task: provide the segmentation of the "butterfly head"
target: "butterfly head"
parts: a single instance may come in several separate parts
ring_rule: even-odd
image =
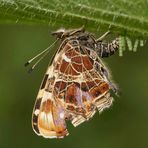
[[[62,28],[63,29],[58,29],[58,30],[52,33],[52,35],[53,35],[60,39],[64,39],[69,37],[72,36],[77,35],[81,33],[85,32],[85,31],[84,27],[82,27],[78,29],[66,30]]]

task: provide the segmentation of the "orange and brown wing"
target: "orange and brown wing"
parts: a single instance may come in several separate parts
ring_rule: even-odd
[[[77,43],[75,47],[68,42],[63,45],[61,45],[62,49],[56,55],[51,66],[49,67],[47,71],[39,92],[33,113],[33,129],[37,134],[47,138],[55,138],[55,137],[59,138],[68,135],[68,130],[67,132],[66,126],[65,119],[71,120],[72,124],[76,126],[85,121],[90,119],[95,113],[97,108],[100,111],[110,106],[112,102],[112,97],[110,96],[109,89],[110,89],[109,82],[107,79],[107,75],[103,74],[102,71],[105,68],[96,54],[95,51],[82,46]]]
[[[57,59],[57,64],[55,67],[55,72],[59,74],[55,82],[54,89],[54,93],[56,97],[56,98],[60,98],[66,104],[65,106],[72,118],[71,119],[74,126],[76,126],[92,117],[96,111],[96,107],[100,111],[110,106],[113,100],[109,92],[110,87],[106,75],[101,71],[106,69],[94,51],[85,47],[81,46],[82,45],[73,47],[70,43],[67,43],[61,52],[60,56],[61,57]]]

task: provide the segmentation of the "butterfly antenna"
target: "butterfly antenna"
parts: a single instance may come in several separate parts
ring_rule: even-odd
[[[36,61],[36,62],[28,71],[28,73],[31,73],[34,69],[40,62],[40,60],[41,62],[43,58],[44,60],[44,58],[49,52],[50,51],[46,51],[46,53]]]
[[[59,39],[57,39],[57,40],[53,42],[50,46],[43,51],[36,55],[36,56],[29,60],[25,63],[25,67],[29,65],[31,63],[37,58],[43,54],[51,48]],[[37,62],[40,61],[39,59]],[[43,55],[43,57],[44,57],[44,56]],[[42,59],[42,58],[41,57],[41,59]]]

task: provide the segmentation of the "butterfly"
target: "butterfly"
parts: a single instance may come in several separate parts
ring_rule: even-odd
[[[53,58],[51,63],[48,67],[39,90],[33,111],[32,118],[32,125],[33,129],[37,135],[42,136],[46,138],[63,138],[69,134],[66,125],[66,121],[70,121],[75,127],[88,120],[93,117],[97,110],[101,112],[106,108],[110,107],[113,101],[113,98],[110,93],[110,90],[117,94],[118,90],[115,84],[112,83],[110,79],[110,74],[108,70],[104,64],[100,59],[104,57],[108,57],[112,55],[118,50],[119,46],[118,38],[114,40],[110,43],[106,43],[101,40],[110,32],[107,32],[97,40],[91,33],[86,32],[84,28],[70,30],[60,29],[52,33],[57,38],[56,42],[60,40],[61,44],[57,50]],[[31,60],[25,64],[26,66],[30,64],[33,60],[42,54],[47,52],[49,49],[48,47],[47,49]],[[36,63],[32,68],[34,70]],[[37,64],[38,62],[42,59],[38,59]]]

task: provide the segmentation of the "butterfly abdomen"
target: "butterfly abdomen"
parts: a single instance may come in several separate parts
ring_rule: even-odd
[[[117,37],[116,39],[111,42],[112,43],[98,42],[97,44],[96,51],[99,56],[103,58],[104,57],[108,57],[112,55],[118,50],[119,46],[119,41]]]

